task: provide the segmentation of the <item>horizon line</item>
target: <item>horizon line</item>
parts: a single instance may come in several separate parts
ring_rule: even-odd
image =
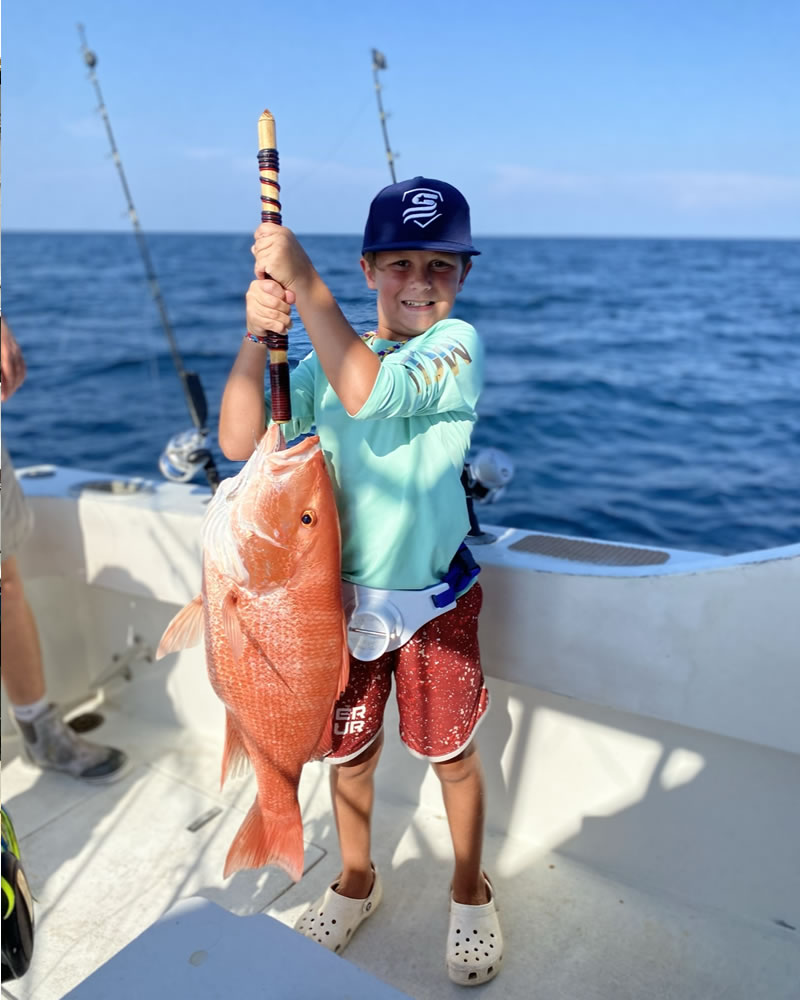
[[[764,235],[724,234],[604,233],[568,233],[481,233],[473,234],[474,240],[547,240],[570,239],[593,240],[617,240],[746,241],[800,242],[800,235]],[[135,236],[134,229],[107,229],[35,228],[3,227],[3,235],[84,235],[107,236],[114,235]],[[144,231],[144,235],[199,236],[251,236],[247,230],[208,230],[162,229],[152,228]],[[293,230],[298,237],[320,237],[361,239],[362,232],[302,232]]]

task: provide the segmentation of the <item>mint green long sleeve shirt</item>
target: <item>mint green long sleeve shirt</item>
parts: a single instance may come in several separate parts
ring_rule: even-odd
[[[422,589],[440,581],[470,526],[460,478],[477,415],[476,408],[483,381],[484,351],[476,329],[459,319],[445,319],[384,357],[372,393],[357,414],[349,416],[332,389],[313,351],[291,373],[292,422],[284,429],[288,440],[314,429],[319,436],[332,478],[341,525],[343,578],[359,585],[389,589]],[[376,352],[395,347],[395,342],[374,338],[366,343]]]

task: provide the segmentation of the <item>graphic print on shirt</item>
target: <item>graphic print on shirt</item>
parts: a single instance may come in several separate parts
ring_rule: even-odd
[[[451,370],[454,376],[459,375],[459,364],[457,359],[459,356],[466,365],[472,364],[472,358],[465,346],[459,342],[453,342],[435,350],[423,348],[419,350],[419,354],[433,361],[436,371],[434,377],[435,382],[441,380],[445,373],[443,360]],[[414,360],[412,355],[411,362],[421,373],[426,385],[431,385],[431,379],[422,362]],[[415,375],[411,370],[407,368],[409,376],[414,383],[418,393],[422,392],[422,388]]]

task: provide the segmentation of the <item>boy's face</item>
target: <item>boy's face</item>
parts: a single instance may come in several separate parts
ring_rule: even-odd
[[[378,291],[378,336],[387,339],[405,339],[422,334],[435,323],[447,317],[471,267],[471,261],[464,265],[459,255],[427,250],[401,250],[377,252],[374,267],[362,257],[360,262],[369,288]]]

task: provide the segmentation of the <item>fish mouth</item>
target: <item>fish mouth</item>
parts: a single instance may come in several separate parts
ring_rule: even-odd
[[[319,436],[314,435],[302,440],[288,449],[268,452],[265,457],[271,472],[275,475],[284,475],[289,474],[295,469],[321,451]]]

